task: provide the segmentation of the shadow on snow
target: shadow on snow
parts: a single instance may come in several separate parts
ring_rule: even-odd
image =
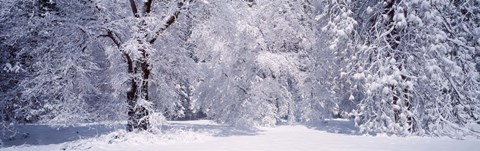
[[[32,124],[28,125],[16,125],[17,135],[10,132],[0,132],[0,135],[5,147],[9,147],[23,145],[41,145],[58,144],[105,135],[120,129],[124,129],[124,125],[109,126],[102,124],[75,125],[73,126],[59,127],[44,125],[39,125]],[[194,123],[174,121],[160,127],[163,132],[178,130],[182,130],[196,132],[205,132],[210,134],[215,137],[244,136],[253,136],[258,134],[259,130],[240,129],[232,126],[209,123]],[[358,129],[352,120],[332,119],[330,120],[323,120],[310,122],[303,124],[307,127],[316,130],[332,133],[351,135],[359,135]]]
[[[165,131],[179,129],[189,130],[195,132],[207,132],[211,134],[216,137],[241,136],[252,136],[257,135],[259,130],[251,129],[243,129],[237,128],[233,126],[224,125],[208,124],[202,124],[182,123],[170,123],[170,124],[162,126],[162,131],[164,130]]]
[[[3,142],[3,147],[10,147],[24,145],[40,145],[59,144],[84,139],[96,137],[103,135],[106,135],[118,130],[125,129],[125,126],[120,124],[112,126],[101,124],[77,125],[62,127],[45,125],[33,124],[29,124],[27,125],[16,125],[15,127],[18,133],[6,132],[0,131],[0,137]],[[179,130],[198,132],[206,132],[216,137],[222,137],[246,135],[251,136],[258,134],[258,130],[247,130],[236,128],[232,126],[220,125],[215,124],[176,122],[172,122],[161,126],[161,131],[164,132]]]
[[[356,127],[354,122],[353,120],[341,119],[328,119],[324,120],[321,120],[309,122],[305,124],[303,124],[309,128],[321,131],[325,131],[326,132],[339,134],[354,135],[360,135],[358,127]]]
[[[94,137],[106,134],[115,130],[119,128],[117,128],[100,124],[83,125],[63,126],[54,126],[34,124],[29,124],[27,125],[15,125],[16,133],[10,132],[1,132],[0,136],[4,144],[3,147],[7,147],[23,145],[41,145],[58,144],[77,140],[82,139]]]

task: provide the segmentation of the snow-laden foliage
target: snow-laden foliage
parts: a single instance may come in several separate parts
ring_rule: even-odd
[[[333,117],[354,118],[361,131],[367,133],[383,133],[401,135],[421,135],[461,137],[478,134],[468,126],[480,123],[480,46],[480,2],[476,0],[360,0],[356,1],[348,0],[238,0],[234,1],[212,0],[75,0],[68,1],[47,0],[1,0],[0,14],[0,119],[3,129],[8,130],[10,123],[33,123],[38,122],[68,124],[97,121],[127,121],[127,131],[151,130],[166,119],[181,120],[205,118],[241,127],[271,126],[283,123],[305,122]]]
[[[208,117],[224,122],[240,125],[274,125],[283,119],[292,122],[299,120],[306,120],[323,116],[313,112],[319,104],[311,94],[311,88],[307,80],[309,74],[311,61],[308,54],[312,49],[314,41],[314,31],[312,27],[312,6],[306,1],[281,1],[256,1],[252,3],[241,1],[230,2],[220,1],[203,2],[201,15],[206,15],[195,26],[190,42],[195,44],[195,55],[198,59],[203,77],[197,91],[199,100]]]
[[[435,8],[420,14],[410,14],[408,18],[416,29],[412,29],[412,34],[425,35],[410,41],[414,47],[419,48],[423,55],[418,59],[422,62],[421,67],[424,67],[422,75],[418,77],[420,89],[419,100],[423,101],[422,123],[426,133],[434,135],[448,135],[457,136],[468,135],[473,132],[466,128],[466,125],[477,122],[480,118],[480,100],[479,73],[475,70],[476,62],[474,58],[480,49],[478,42],[479,34],[480,8],[480,2],[476,1],[434,1],[431,3],[420,2],[408,4],[414,12],[420,12],[433,7]],[[420,40],[424,43],[412,43]]]
[[[189,13],[190,1],[184,0],[180,1],[165,1],[161,2],[149,1],[123,1],[112,4],[111,2],[101,1],[95,1],[96,8],[98,9],[98,17],[104,19],[103,23],[98,23],[100,32],[99,36],[103,38],[102,44],[105,49],[110,63],[111,81],[114,92],[114,98],[119,99],[127,98],[126,107],[128,111],[129,125],[133,125],[134,130],[138,126],[144,129],[149,125],[149,121],[145,119],[155,111],[164,113],[170,116],[185,116],[183,113],[180,92],[176,90],[177,85],[186,83],[193,80],[194,74],[194,60],[187,55],[192,53],[188,50],[187,40],[190,32],[191,17]]]
[[[75,121],[84,121],[90,118],[87,100],[92,99],[99,93],[94,83],[95,79],[92,73],[99,69],[97,65],[93,61],[91,48],[94,42],[91,36],[84,27],[88,23],[84,20],[93,19],[83,14],[92,14],[85,7],[81,1],[51,3],[42,1],[14,1],[8,11],[1,14],[8,18],[17,18],[20,20],[6,20],[5,29],[0,36],[4,39],[2,42],[4,48],[10,51],[16,66],[12,67],[8,65],[4,68],[9,68],[10,73],[13,70],[20,79],[19,83],[16,85],[14,99],[6,99],[9,103],[13,103],[15,115],[9,117],[21,121],[41,121],[59,123],[69,123]],[[74,10],[83,8],[84,11],[80,12]],[[20,66],[20,68],[14,68]]]
[[[355,113],[357,124],[366,132],[383,132],[402,135],[411,134],[448,135],[455,137],[461,137],[465,135],[479,135],[465,127],[470,123],[478,122],[479,94],[480,88],[474,58],[479,47],[475,40],[478,36],[478,5],[478,1],[408,1],[404,0],[388,1],[360,1],[356,2],[342,1],[326,1],[326,10],[322,16],[328,20],[325,30],[331,35],[330,48],[345,65],[342,69],[341,78],[347,80],[335,82],[341,85],[347,84],[349,90],[362,92],[356,96],[352,93],[350,98],[360,97],[361,101]],[[337,43],[343,44],[340,48]]]

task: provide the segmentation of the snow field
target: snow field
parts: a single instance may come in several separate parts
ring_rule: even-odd
[[[161,132],[153,133],[146,132],[134,133],[127,133],[121,129],[114,130],[106,134],[84,139],[80,139],[68,142],[59,143],[55,142],[50,143],[44,140],[42,144],[25,145],[2,148],[1,151],[44,151],[67,150],[106,151],[133,151],[137,150],[148,151],[158,151],[156,150],[175,151],[191,150],[200,151],[242,151],[246,150],[255,151],[290,151],[294,150],[311,151],[422,151],[472,151],[477,150],[480,140],[475,139],[461,140],[457,140],[444,137],[438,138],[410,136],[411,137],[401,137],[381,135],[375,136],[358,135],[356,129],[351,125],[352,121],[338,120],[332,120],[303,125],[285,125],[267,128],[260,128],[254,131],[250,130],[241,130],[219,124],[206,120],[194,121],[170,122],[162,127]],[[43,139],[33,137],[35,133],[43,133],[33,130],[29,132],[32,136],[24,139]],[[58,135],[55,137],[66,137]],[[74,127],[69,129],[74,131]],[[10,142],[4,142],[6,145]]]

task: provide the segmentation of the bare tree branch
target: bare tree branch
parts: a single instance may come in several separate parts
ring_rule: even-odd
[[[108,30],[106,35],[100,35],[100,37],[107,37],[111,39],[118,48],[122,47],[121,46],[121,44],[119,40],[117,40],[113,34],[114,33],[110,30]]]
[[[188,0],[183,0],[183,1],[178,3],[177,8],[177,9],[170,17],[169,15],[164,25],[154,34],[152,39],[148,42],[151,44],[153,44],[161,34],[173,24],[176,20],[180,14],[182,9],[187,1]]]
[[[140,17],[138,13],[138,10],[136,4],[134,0],[129,0],[130,2],[130,3],[132,10],[133,15],[138,18]]]
[[[147,0],[147,2],[145,2],[145,14],[149,14],[150,13],[153,6],[153,0]]]

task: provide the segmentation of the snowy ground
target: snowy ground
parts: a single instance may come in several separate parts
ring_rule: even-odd
[[[264,151],[271,150],[275,151],[310,150],[335,151],[393,151],[397,150],[414,151],[470,151],[479,150],[480,140],[456,140],[448,138],[397,137],[385,136],[363,136],[357,134],[352,122],[341,120],[333,120],[314,123],[307,125],[281,126],[270,128],[262,128],[256,131],[241,130],[204,120],[200,121],[170,122],[162,127],[162,131],[156,134],[146,133],[134,134],[126,133],[122,128],[108,127],[100,125],[83,125],[61,128],[54,128],[38,125],[31,125],[19,126],[20,130],[27,134],[8,139],[3,138],[4,148],[0,148],[1,151],[30,151],[79,150],[104,151],[127,151],[140,150],[145,151],[154,150],[179,151],[184,150],[207,151],[218,150],[241,151],[250,150]]]

